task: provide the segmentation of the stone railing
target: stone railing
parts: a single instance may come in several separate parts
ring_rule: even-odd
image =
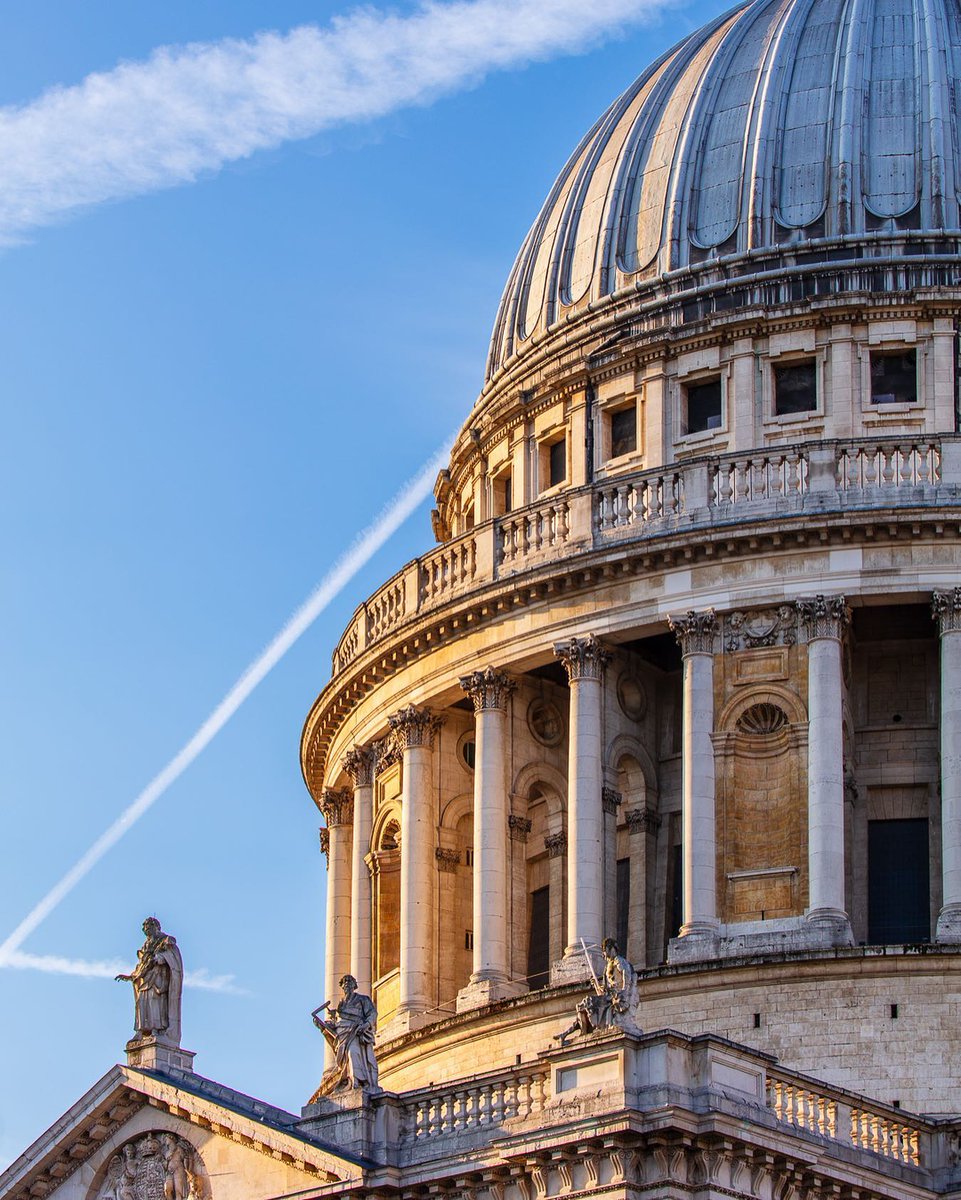
[[[548,1103],[549,1066],[533,1065],[493,1075],[478,1076],[446,1088],[433,1088],[404,1094],[401,1135],[405,1141],[455,1136],[464,1133],[474,1135],[482,1129],[498,1130],[508,1121],[521,1121],[543,1111]]]
[[[900,1114],[897,1110],[859,1100],[848,1094],[819,1086],[817,1092],[797,1078],[768,1069],[767,1100],[778,1121],[802,1131],[845,1143],[857,1149],[912,1166],[926,1166],[926,1142],[930,1134],[923,1120]]]
[[[674,466],[616,476],[548,498],[485,523],[408,564],[357,610],[333,654],[333,674],[340,674],[358,656],[401,625],[481,585],[512,577],[573,553],[581,554],[626,542],[775,516],[888,507],[938,505],[946,498],[961,503],[961,436],[914,437],[815,442],[691,460]]]

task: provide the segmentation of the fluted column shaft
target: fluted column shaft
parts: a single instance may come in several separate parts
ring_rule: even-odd
[[[932,608],[939,625],[941,673],[940,702],[941,811],[942,845],[942,873],[943,895],[936,936],[939,942],[961,943],[961,587],[950,593],[934,593]]]
[[[429,710],[410,706],[391,716],[389,722],[402,754],[403,787],[401,833],[401,873],[398,1013],[422,1013],[431,1006],[431,944],[432,940],[435,827],[431,791],[431,769],[433,738],[440,722]]]
[[[370,995],[372,983],[372,881],[366,859],[369,852],[373,813],[373,786],[376,761],[376,750],[373,746],[359,747],[354,747],[345,757],[343,765],[353,782],[353,824],[351,880],[350,973],[357,979],[359,993]]]
[[[327,867],[325,983],[325,998],[335,1002],[340,998],[339,980],[350,971],[351,903],[351,845],[352,797],[350,792],[325,789],[321,796],[320,806],[327,823],[326,833]],[[325,1043],[325,1062],[328,1067],[333,1064],[333,1053]]]
[[[570,715],[568,785],[568,919],[566,956],[583,956],[583,946],[596,949],[602,941],[604,912],[603,849],[604,818],[602,802],[603,775],[602,762],[602,687],[604,668],[610,657],[594,636],[577,638],[555,645],[554,651],[565,667],[570,683]]]
[[[683,668],[682,697],[682,852],[683,872],[682,889],[683,921],[679,936],[712,934],[717,928],[715,763],[713,746],[714,716],[713,652],[717,623],[714,611],[692,612],[668,621],[681,647]]]

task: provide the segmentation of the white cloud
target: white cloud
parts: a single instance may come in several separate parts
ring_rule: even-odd
[[[117,974],[130,972],[130,964],[118,959],[95,961],[69,958],[53,955],[37,955],[13,950],[0,960],[0,967],[21,970],[27,970],[92,979],[114,979]],[[249,994],[234,983],[235,976],[231,974],[212,975],[206,968],[184,972],[184,987],[240,995]]]
[[[671,0],[462,0],[454,3],[424,3],[408,17],[367,8],[336,19],[327,28],[305,25],[286,33],[266,32],[249,39],[160,48],[143,62],[124,63],[107,72],[92,74],[76,86],[54,88],[26,105],[0,108],[0,242],[13,243],[29,231],[81,207],[188,182],[226,163],[342,123],[369,120],[474,83],[488,72],[579,50],[625,24],[655,17]]]

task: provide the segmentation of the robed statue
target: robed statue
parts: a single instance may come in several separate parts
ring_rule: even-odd
[[[605,938],[602,947],[605,961],[603,974],[600,980],[595,973],[586,946],[584,950],[589,966],[594,990],[578,1002],[573,1023],[555,1038],[564,1046],[568,1037],[574,1034],[586,1035],[596,1030],[622,1028],[630,1032],[640,1032],[634,1020],[634,1013],[637,1003],[637,976],[634,967],[620,952],[618,945],[612,938]]]
[[[137,962],[131,973],[116,975],[116,981],[132,982],[135,999],[135,1031],[139,1038],[153,1037],[179,1046],[181,1034],[181,1001],[183,982],[183,963],[175,938],[163,931],[159,921],[153,917],[149,917],[142,923],[146,941],[137,953]]]
[[[344,998],[333,1008],[329,1000],[311,1013],[314,1023],[334,1050],[336,1065],[324,1074],[323,1091],[328,1092],[349,1087],[370,1090],[378,1089],[378,1070],[374,1052],[374,1045],[377,1016],[376,1008],[370,997],[358,992],[356,979],[348,973],[339,980]],[[319,1014],[329,1010],[330,1016],[327,1020]]]

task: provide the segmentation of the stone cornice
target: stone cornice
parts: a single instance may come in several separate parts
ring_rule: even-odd
[[[517,684],[506,673],[498,672],[489,665],[486,669],[474,672],[459,679],[459,685],[470,698],[476,714],[488,710],[505,710],[509,699]]]
[[[690,610],[686,613],[668,617],[668,623],[678,642],[683,657],[699,654],[713,654],[718,626],[717,616],[713,609],[703,611]]]
[[[606,666],[611,658],[610,652],[605,649],[595,635],[591,634],[586,637],[574,637],[554,644],[553,651],[556,658],[560,660],[572,684],[582,680],[601,680]]]
[[[935,592],[932,596],[932,616],[938,622],[939,636],[961,630],[961,586],[949,592]]]
[[[809,641],[823,639],[841,640],[850,622],[851,610],[847,607],[844,595],[826,596],[820,594],[808,600],[797,600],[796,606],[801,624]]]
[[[427,708],[410,705],[390,715],[388,721],[397,744],[402,751],[421,747],[432,748],[435,734],[443,723],[443,719]]]

